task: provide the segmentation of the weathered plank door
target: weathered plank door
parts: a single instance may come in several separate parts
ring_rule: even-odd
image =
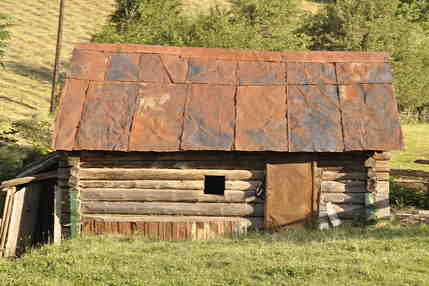
[[[283,227],[290,227],[303,226],[312,216],[315,209],[314,203],[316,194],[313,191],[313,165],[310,161],[303,163],[270,163],[266,165],[266,187],[265,218],[264,220],[266,229],[277,229]]]

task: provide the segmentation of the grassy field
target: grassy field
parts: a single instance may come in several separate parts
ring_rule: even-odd
[[[56,40],[59,0],[19,0],[0,0],[0,11],[6,14],[12,18],[13,26],[10,30],[11,36],[10,45],[6,52],[6,69],[0,68],[0,121],[6,121],[12,119],[26,118],[35,113],[47,113],[49,106],[49,102],[52,70]],[[74,42],[88,41],[93,33],[102,25],[113,10],[114,0],[93,1],[89,0],[67,1],[65,8],[63,47],[61,62],[63,68],[69,60]]]
[[[404,135],[405,147],[405,151],[398,151],[392,152],[392,158],[391,167],[399,169],[407,169],[420,170],[429,172],[429,165],[417,164],[413,162],[416,160],[429,160],[429,124],[418,124],[414,125],[403,125],[402,128]]]
[[[164,242],[122,237],[83,237],[68,241],[59,246],[50,245],[33,251],[17,261],[0,260],[0,277],[1,285],[64,285],[116,285],[181,285],[185,286],[202,285],[335,285],[416,285],[420,286],[429,285],[429,228],[384,226],[365,229],[339,229],[331,232],[307,231],[290,232],[272,235],[254,235],[241,239],[227,239],[204,242]]]

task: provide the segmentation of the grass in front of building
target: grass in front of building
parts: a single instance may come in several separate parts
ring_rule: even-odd
[[[139,238],[115,236],[87,236],[67,241],[59,246],[49,245],[32,251],[20,259],[11,261],[0,259],[0,277],[1,285],[92,285],[187,285],[318,285],[429,285],[429,226],[402,227],[389,224],[384,226],[373,226],[365,229],[359,228],[342,228],[330,231],[301,230],[272,234],[253,234],[245,238],[187,242],[172,242],[152,241]]]

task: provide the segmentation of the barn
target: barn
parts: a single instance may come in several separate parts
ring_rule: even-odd
[[[58,173],[54,197],[60,227],[56,236],[68,237],[81,233],[134,233],[167,240],[186,239],[205,239],[221,235],[237,235],[252,229],[276,229],[286,227],[298,227],[317,222],[322,228],[352,222],[366,222],[389,217],[389,150],[403,149],[403,143],[388,54],[351,52],[273,52],[119,44],[84,43],[76,46],[57,115],[53,145],[58,155]]]

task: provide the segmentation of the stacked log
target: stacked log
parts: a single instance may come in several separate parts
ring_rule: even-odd
[[[320,156],[318,164],[319,170],[322,173],[321,178],[320,201],[319,217],[322,223],[326,223],[328,216],[327,203],[331,202],[337,216],[344,222],[349,222],[365,219],[365,199],[368,175],[365,165],[365,157],[363,153],[358,154],[341,154],[341,156]]]
[[[98,232],[102,229],[106,232],[116,232],[123,229],[152,236],[156,233],[158,238],[168,237],[168,239],[176,237],[195,239],[200,236],[209,238],[214,235],[229,235],[262,225],[264,208],[263,201],[257,198],[255,192],[257,187],[261,184],[265,174],[262,161],[252,160],[222,160],[198,155],[184,157],[182,161],[174,161],[183,154],[158,156],[155,162],[153,154],[146,157],[137,156],[134,161],[129,157],[116,160],[102,156],[98,157],[82,156],[79,171],[79,200],[84,232]],[[225,176],[225,195],[204,194],[204,176]],[[108,215],[109,221],[105,220]]]

